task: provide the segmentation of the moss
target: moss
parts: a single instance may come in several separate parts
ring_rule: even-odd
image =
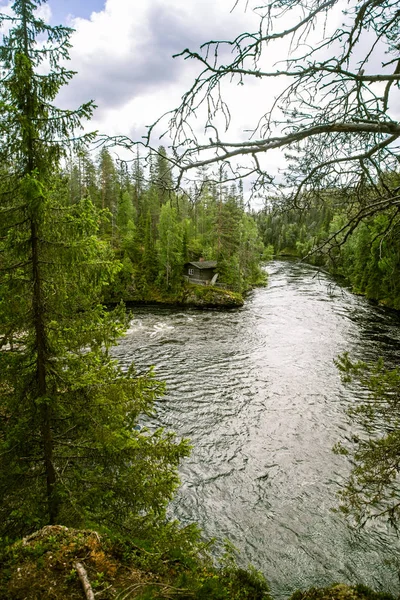
[[[231,308],[243,306],[243,297],[238,293],[222,288],[212,286],[198,285],[187,283],[178,291],[164,291],[155,287],[148,287],[145,294],[132,294],[128,296],[123,296],[122,300],[128,304],[158,304],[182,306],[190,306],[202,308]],[[118,302],[115,297],[112,303]]]
[[[77,562],[83,564],[97,600],[110,600],[118,598],[141,599],[175,598],[201,600],[271,600],[265,579],[254,570],[247,571],[233,567],[226,569],[215,567],[207,551],[207,543],[201,542],[198,529],[194,527],[179,529],[177,524],[169,523],[150,533],[145,540],[138,540],[115,538],[109,535],[57,526],[48,526],[20,541],[2,548],[0,556],[0,600],[83,600],[84,594],[75,567]]]
[[[2,550],[0,576],[0,600],[37,600],[82,599],[82,589],[74,566],[76,562],[84,562],[93,588],[101,590],[126,576],[112,552],[112,548],[107,538],[100,537],[96,532],[75,530],[60,526],[49,526]],[[105,599],[113,596],[101,595]]]
[[[331,586],[323,588],[312,588],[306,591],[297,591],[291,596],[289,600],[394,600],[394,597],[390,594],[386,593],[376,592],[369,588],[363,585],[350,586],[343,584],[335,584]]]
[[[200,541],[200,533],[196,527],[179,528],[177,524],[170,523],[152,532],[145,539],[117,538],[92,531],[71,529],[60,526],[48,526],[20,541],[3,547],[0,553],[0,600],[82,600],[84,595],[75,567],[77,561],[84,565],[97,600],[134,599],[149,600],[165,598],[175,598],[199,600],[272,600],[267,583],[262,575],[255,570],[237,568],[232,560],[220,568],[215,567],[208,552],[208,544]],[[289,600],[395,600],[390,594],[376,592],[362,585],[351,586],[342,584],[335,584],[329,587],[294,592]]]
[[[184,304],[205,307],[238,307],[243,305],[243,299],[240,294],[229,290],[212,286],[207,286],[191,284],[187,284],[186,289]]]

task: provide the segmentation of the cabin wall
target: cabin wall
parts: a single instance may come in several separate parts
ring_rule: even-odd
[[[198,279],[202,281],[208,281],[212,279],[213,273],[213,269],[202,269],[194,268],[194,278]]]
[[[189,281],[196,282],[205,283],[211,281],[215,271],[215,269],[200,269],[194,266],[188,266],[185,273],[189,280]],[[194,272],[189,273],[190,269]]]

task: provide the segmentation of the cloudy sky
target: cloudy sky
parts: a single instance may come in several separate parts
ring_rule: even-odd
[[[50,0],[41,7],[42,17],[52,25],[65,24],[75,29],[72,39],[70,68],[78,72],[71,83],[62,90],[58,102],[64,108],[72,108],[92,98],[98,106],[89,128],[110,135],[125,135],[138,142],[146,132],[146,125],[150,125],[164,113],[178,106],[182,95],[189,89],[200,69],[199,63],[171,57],[187,48],[196,51],[203,42],[220,39],[231,40],[242,31],[256,31],[260,23],[250,7],[258,5],[258,0]],[[234,119],[229,134],[230,140],[248,139],[250,131],[282,88],[283,82],[273,79],[264,81],[254,78],[246,81],[246,86],[230,86],[227,98]],[[268,172],[275,174],[285,164],[279,151],[273,151],[266,156]],[[274,44],[274,54],[266,53],[270,66],[287,55],[287,48]],[[334,28],[341,22],[342,16],[339,10],[329,14],[329,27]],[[0,0],[0,11],[7,11],[14,0]],[[197,119],[199,130],[203,130],[204,121],[200,110]],[[160,142],[155,135],[151,145],[158,146]],[[163,127],[155,132],[162,133],[166,127],[166,120]],[[168,139],[164,137],[162,143],[168,147]],[[323,31],[316,31],[314,35],[321,35]]]
[[[61,92],[57,103],[62,107],[71,109],[92,98],[98,107],[89,128],[110,135],[125,135],[138,142],[146,132],[146,125],[151,125],[164,113],[178,106],[182,96],[190,87],[201,68],[200,63],[171,57],[187,48],[197,51],[202,43],[211,40],[231,40],[244,31],[257,31],[260,21],[251,8],[259,4],[258,0],[49,0],[40,7],[41,16],[52,25],[65,24],[73,28],[70,68],[78,74]],[[252,77],[244,86],[230,85],[226,99],[234,119],[228,134],[231,140],[249,139],[249,133],[286,83],[275,79],[264,81]],[[274,53],[266,53],[270,68],[277,60],[286,58],[288,47],[279,48],[279,42],[274,44]],[[268,170],[274,172],[282,163],[281,152],[268,152]],[[0,10],[7,11],[14,0],[0,0]],[[200,109],[197,121],[199,130],[203,131],[204,119]],[[167,121],[155,133],[160,134],[165,132]],[[156,147],[159,143],[155,135],[151,144]],[[162,143],[168,147],[168,139],[164,138]],[[290,24],[285,16],[285,28]]]
[[[191,86],[201,67],[199,63],[171,57],[187,48],[197,51],[202,43],[212,40],[231,40],[244,31],[257,31],[260,21],[251,9],[258,4],[258,0],[48,0],[39,9],[40,16],[51,25],[61,24],[70,26],[76,31],[72,34],[69,68],[77,72],[73,80],[63,88],[57,100],[59,107],[71,109],[91,99],[98,105],[93,118],[86,129],[109,135],[126,135],[134,141],[141,141],[147,132],[147,126],[152,124],[162,115],[178,106],[182,96]],[[270,100],[278,91],[275,81],[262,82],[254,79],[243,86],[234,85],[228,94],[229,105],[235,117],[229,132],[230,139],[248,139],[250,130],[256,125],[260,114],[266,111]],[[166,136],[160,141],[159,135],[165,132],[168,123],[166,119],[156,130],[151,142],[152,147],[171,144]],[[282,166],[282,154],[268,154],[268,171],[276,173]],[[14,0],[0,0],[0,12],[10,13]],[[204,133],[205,115],[199,109],[197,121],[198,132]],[[115,147],[114,154],[123,158],[131,158],[129,154]]]
[[[145,126],[155,121],[162,113],[175,107],[199,70],[198,64],[171,57],[188,47],[197,50],[200,44],[211,39],[230,39],[245,29],[257,28],[257,21],[251,10],[245,11],[246,0],[242,0],[232,13],[234,0],[50,0],[44,8],[44,16],[52,24],[68,24],[76,30],[73,35],[70,67],[78,72],[71,84],[59,95],[62,106],[71,108],[92,98],[98,106],[91,127],[109,135],[124,134],[136,140],[146,132]],[[233,97],[233,102],[242,102],[240,92],[238,98]],[[0,0],[0,5],[7,6],[7,0]],[[246,128],[246,117],[239,127]]]

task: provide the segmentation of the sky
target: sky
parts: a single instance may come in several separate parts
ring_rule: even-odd
[[[77,73],[68,86],[63,87],[56,101],[60,108],[72,109],[92,99],[98,107],[86,129],[111,136],[124,135],[136,142],[144,139],[148,127],[162,115],[178,106],[182,96],[190,87],[201,68],[197,61],[187,61],[172,56],[188,48],[197,52],[201,44],[212,39],[230,40],[244,31],[257,31],[260,22],[251,9],[251,5],[257,5],[258,0],[48,0],[39,8],[39,16],[52,25],[69,25],[76,31],[72,34],[69,67]],[[235,86],[229,93],[229,105],[238,116],[230,129],[231,139],[248,139],[248,130],[255,126],[254,117],[265,105],[266,97],[260,88],[260,80],[254,80],[241,87]],[[151,146],[156,147],[162,144],[166,147],[171,143],[168,137],[159,137],[167,129],[167,118],[151,138]],[[278,170],[282,163],[282,156],[268,156],[269,169]],[[0,11],[9,13],[14,0],[0,0]],[[197,120],[198,132],[204,132],[204,120],[200,109]],[[119,149],[113,149],[113,155],[126,159],[132,156]],[[275,94],[268,81],[268,95]],[[251,182],[245,181],[245,191]]]
[[[89,128],[108,135],[126,135],[134,141],[142,140],[147,132],[146,126],[151,125],[163,114],[179,105],[182,96],[190,87],[202,67],[198,61],[172,57],[187,48],[197,52],[201,44],[210,40],[231,40],[244,31],[258,31],[259,19],[251,9],[259,4],[258,0],[49,0],[40,7],[40,16],[52,25],[62,24],[70,26],[76,31],[72,34],[69,68],[77,72],[72,81],[61,90],[56,103],[62,108],[72,109],[92,99],[97,107]],[[276,95],[282,90],[283,83],[277,79],[262,81],[252,77],[244,86],[230,85],[227,98],[231,114],[235,116],[228,134],[230,139],[236,141],[249,139],[249,134]],[[277,151],[268,153],[268,171],[276,173],[282,164],[282,154]],[[167,127],[167,119],[155,132],[151,146],[168,145],[170,141],[165,137],[161,142],[158,137]],[[271,64],[287,55],[287,48],[280,49],[277,42],[274,46],[274,55],[270,57]],[[196,126],[199,133],[204,131],[204,112],[199,110]],[[7,11],[14,0],[0,0],[0,10]]]
[[[76,29],[72,36],[69,67],[78,73],[61,91],[56,103],[63,108],[72,109],[92,99],[98,107],[88,129],[112,136],[125,135],[135,141],[141,140],[147,131],[146,126],[151,125],[164,113],[178,107],[182,95],[189,89],[200,69],[200,63],[171,57],[187,48],[197,51],[202,43],[212,39],[230,40],[244,31],[256,31],[260,22],[250,7],[258,5],[258,0],[49,0],[40,8],[41,16],[52,25],[63,24]],[[282,89],[282,82],[277,79],[262,81],[253,77],[244,86],[230,85],[227,99],[234,118],[228,136],[236,141],[247,139],[259,118]],[[285,164],[280,151],[273,151],[266,157],[268,173],[276,174]],[[167,120],[156,131],[151,144],[156,147],[161,143],[168,147],[168,137],[159,140],[158,135],[165,131]],[[273,63],[286,56],[288,50],[274,43],[274,55],[268,58]],[[342,17],[339,10],[335,24],[335,13],[329,15],[330,27],[336,27]],[[13,0],[0,0],[0,11],[8,12]],[[203,132],[204,120],[199,109],[196,127]]]
[[[66,24],[70,18],[77,17],[84,19],[90,19],[91,14],[94,12],[101,12],[104,8],[105,1],[101,0],[56,0],[48,2],[51,9],[52,16],[51,21],[52,24]],[[132,6],[135,0],[131,0]]]
[[[72,26],[75,30],[72,39],[71,59],[69,67],[78,72],[75,78],[60,94],[59,101],[62,107],[71,108],[92,98],[98,106],[90,127],[111,135],[124,134],[138,141],[146,132],[146,125],[150,125],[162,114],[178,105],[181,97],[191,84],[195,75],[199,72],[199,64],[171,56],[187,48],[197,50],[202,43],[211,39],[230,39],[247,28],[256,29],[258,21],[250,10],[245,11],[246,0],[231,13],[235,0],[49,0],[45,8],[45,17],[53,25],[61,23]],[[245,118],[239,127],[244,128],[248,125]],[[241,102],[239,97],[231,100]],[[160,128],[158,134],[165,130]]]

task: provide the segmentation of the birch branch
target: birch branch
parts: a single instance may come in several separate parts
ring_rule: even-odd
[[[93,591],[86,571],[84,567],[81,563],[78,562],[73,565],[78,574],[80,580],[87,600],[95,600],[94,592]]]

